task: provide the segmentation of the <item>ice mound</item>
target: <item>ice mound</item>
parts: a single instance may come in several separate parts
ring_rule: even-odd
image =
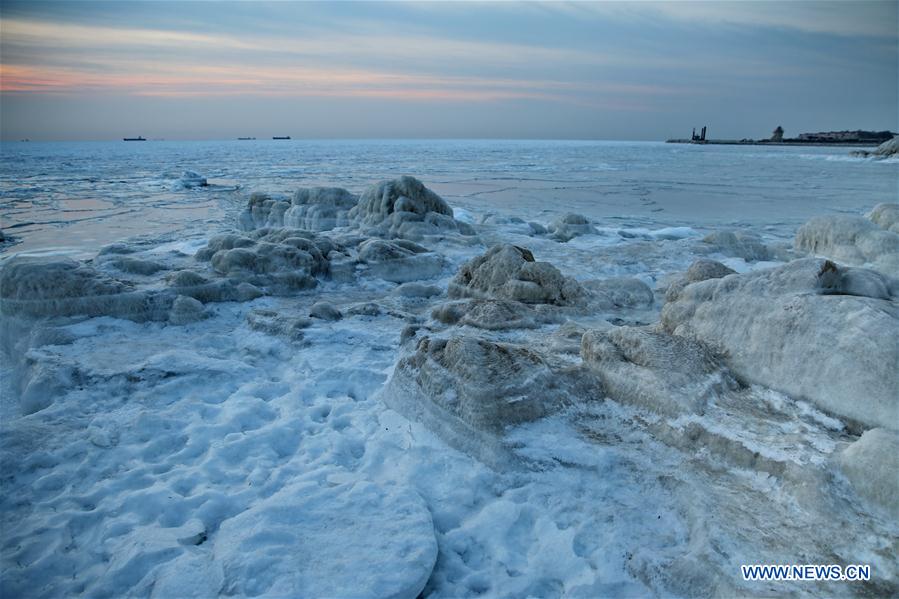
[[[671,281],[666,291],[666,301],[674,301],[683,288],[692,283],[715,278],[721,278],[730,274],[735,274],[736,271],[719,262],[708,259],[698,259],[692,264],[685,273]]]
[[[225,575],[223,590],[227,595],[281,597],[336,597],[404,599],[416,597],[421,593],[435,565],[438,549],[430,513],[421,497],[414,491],[364,482],[334,486],[305,482],[285,488],[224,523],[216,535],[213,558],[222,564]]]
[[[99,255],[94,261],[100,266],[110,266],[115,269],[125,273],[146,276],[152,275],[167,268],[165,265],[153,260],[140,259],[128,256],[122,256],[114,255]]]
[[[345,250],[326,237],[304,230],[287,228],[275,229],[263,228],[250,232],[245,236],[233,234],[223,234],[211,238],[206,247],[197,252],[196,258],[201,261],[209,261],[214,271],[230,278],[232,282],[247,283],[275,295],[317,286],[316,276],[324,276],[330,272],[331,260],[349,260]],[[243,295],[252,295],[252,289],[244,287]]]
[[[486,330],[504,330],[536,328],[542,324],[556,320],[555,315],[536,310],[530,306],[517,301],[486,299],[471,299],[446,303],[434,308],[431,315],[434,319],[445,324],[457,325],[465,325]]]
[[[563,242],[567,242],[578,236],[596,234],[598,233],[597,229],[593,226],[585,216],[573,213],[567,213],[550,224],[547,229],[557,241]]]
[[[152,291],[140,291],[89,266],[64,257],[13,257],[0,268],[0,312],[6,317],[18,316],[34,318],[77,316],[110,316],[139,321],[166,321],[175,298],[173,295]]]
[[[509,244],[500,244],[492,247],[483,255],[479,256],[464,264],[448,286],[448,293],[451,298],[467,297],[504,299],[533,304],[575,305],[582,302],[585,296],[584,288],[572,278],[563,276],[551,263],[537,262],[530,250]]]
[[[871,151],[861,150],[851,152],[851,155],[864,157],[887,158],[895,156],[899,153],[899,136],[894,136],[893,138],[882,143],[875,149]]]
[[[411,419],[419,421],[439,434],[450,444],[472,453],[487,463],[503,463],[505,457],[499,437],[508,426],[533,421],[556,411],[571,401],[582,401],[598,395],[599,387],[595,379],[582,369],[550,363],[546,358],[530,348],[522,345],[495,342],[475,336],[456,335],[448,338],[427,336],[420,339],[415,351],[399,360],[381,396],[386,404]]]
[[[297,190],[290,202],[284,199],[273,198],[266,194],[255,193],[251,195],[248,205],[239,217],[240,229],[247,230],[266,227],[286,227],[318,231],[326,231],[349,225],[348,213],[357,203],[358,197],[345,189],[334,187],[315,187]]]
[[[764,261],[772,258],[772,253],[759,236],[752,233],[737,231],[715,231],[705,236],[702,241],[707,245],[710,251],[728,256],[738,257],[748,261]]]
[[[837,462],[841,470],[859,495],[891,513],[894,518],[899,518],[899,433],[893,430],[875,428],[865,432],[860,439],[851,444],[837,456]]]
[[[293,317],[281,314],[274,310],[254,309],[247,312],[246,321],[251,329],[275,336],[279,336],[291,341],[301,341],[304,337],[303,330],[312,325],[310,318],[302,317]]]
[[[728,390],[736,387],[736,383],[723,367],[719,360],[707,347],[696,341],[645,328],[624,326],[603,330],[590,330],[583,335],[581,353],[584,362],[599,375],[606,393],[615,400],[636,405],[664,415],[701,414],[710,400]]]
[[[639,279],[626,277],[612,277],[607,279],[584,281],[582,285],[598,304],[601,309],[630,308],[650,307],[654,302],[654,295],[651,288]]]
[[[398,179],[383,181],[369,187],[362,195],[357,205],[348,212],[349,220],[363,229],[367,234],[390,238],[401,238],[416,241],[431,237],[444,237],[448,235],[458,235],[473,236],[474,232],[471,226],[453,218],[453,210],[443,199],[414,177],[405,176]]]
[[[896,209],[892,209],[889,204],[880,204],[871,214],[871,220],[860,216],[842,215],[831,215],[812,218],[797,231],[794,243],[796,249],[805,252],[830,258],[837,261],[852,265],[865,265],[895,277],[899,277],[899,232],[877,225],[881,223],[888,223],[891,227],[895,225],[891,220]]]
[[[742,379],[767,386],[798,398],[806,398],[824,410],[870,427],[882,426],[895,430],[899,425],[899,380],[896,376],[896,365],[899,361],[899,306],[896,300],[896,283],[874,271],[839,267],[823,259],[800,259],[780,267],[698,282],[686,286],[674,301],[667,303],[662,310],[661,323],[668,332],[695,338],[724,353],[729,367]]]
[[[207,186],[207,179],[195,171],[187,170],[182,173],[182,174],[178,181],[180,186],[186,189],[190,189],[198,187],[203,187]]]
[[[249,301],[265,295],[263,291],[251,283],[243,282],[236,282],[226,279],[210,280],[198,273],[190,270],[178,270],[167,277],[168,284],[175,293],[193,298],[203,303],[234,301]]]
[[[867,214],[867,218],[880,227],[892,232],[899,233],[899,203],[881,203],[876,206]]]
[[[444,266],[444,258],[438,254],[434,253],[419,245],[409,241],[400,239],[389,241],[373,238],[360,243],[358,250],[358,260],[365,265],[365,273],[391,282],[402,283],[434,277],[441,272]]]

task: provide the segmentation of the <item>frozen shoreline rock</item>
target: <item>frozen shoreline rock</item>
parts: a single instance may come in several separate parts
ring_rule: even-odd
[[[685,273],[671,281],[666,291],[666,301],[674,301],[683,289],[683,288],[692,283],[715,278],[720,278],[737,272],[723,264],[714,260],[706,259],[698,259],[692,264]]]
[[[729,256],[738,257],[748,261],[766,261],[772,258],[770,250],[760,237],[754,234],[740,231],[715,231],[705,236],[702,241],[707,244],[711,251]]]
[[[190,189],[198,187],[204,187],[208,185],[206,178],[194,171],[188,170],[184,171],[179,179],[179,185],[186,189]]]
[[[630,308],[648,308],[654,304],[654,294],[651,288],[639,279],[627,277],[612,277],[606,279],[585,281],[581,283],[585,290],[597,301],[601,309]]]
[[[443,257],[425,248],[407,240],[397,239],[389,241],[375,238],[364,241],[358,246],[358,261],[367,266],[367,272],[373,276],[392,282],[403,283],[431,278],[437,275],[443,270],[444,264]]]
[[[849,154],[862,157],[872,157],[881,159],[893,157],[899,154],[899,136],[896,136],[891,139],[884,142],[875,149],[871,151],[863,150],[854,151]]]
[[[877,205],[866,215],[868,219],[883,229],[897,233],[899,233],[899,203],[882,203]]]
[[[442,323],[454,325],[465,325],[486,330],[503,330],[535,328],[543,324],[556,321],[557,315],[535,310],[534,307],[518,302],[506,300],[480,299],[470,299],[445,303],[433,309],[432,317]]]
[[[196,260],[209,262],[216,273],[228,277],[234,284],[245,285],[243,295],[252,295],[252,286],[274,295],[281,295],[315,287],[317,283],[316,276],[326,276],[331,273],[331,261],[349,260],[345,250],[330,239],[305,230],[286,228],[264,228],[252,231],[245,236],[233,234],[223,234],[212,237],[204,248],[196,253]]]
[[[239,217],[240,228],[247,231],[267,227],[287,227],[319,232],[349,226],[348,211],[358,203],[358,197],[345,189],[334,187],[315,187],[298,189],[290,201],[260,193],[252,194],[246,207]]]
[[[458,335],[447,338],[421,337],[414,352],[401,358],[381,396],[387,405],[413,420],[419,421],[456,447],[469,452],[489,464],[496,465],[504,463],[508,457],[503,450],[501,436],[506,427],[536,420],[556,411],[573,401],[585,401],[598,394],[599,384],[586,370],[575,367],[553,366],[532,349],[521,345],[494,342],[477,336]]]
[[[896,282],[870,270],[839,267],[823,259],[801,259],[776,268],[693,283],[685,287],[674,301],[664,305],[661,317],[662,326],[668,332],[698,339],[725,355],[727,365],[743,380],[764,385],[797,398],[805,398],[824,410],[868,427],[899,428],[899,380],[894,369],[899,360],[899,305],[896,300]]]
[[[606,392],[615,400],[636,405],[667,416],[677,416],[683,414],[702,414],[708,401],[728,390],[736,388],[736,383],[726,371],[718,358],[706,347],[697,341],[639,327],[617,327],[606,330],[593,330],[583,333],[581,355],[585,364],[599,374]]]
[[[433,236],[442,237],[453,235],[473,236],[474,232],[470,225],[453,219],[453,209],[439,196],[428,188],[420,181],[412,177],[405,176],[394,180],[382,181],[369,187],[361,196],[358,203],[349,211],[348,216],[352,223],[360,226],[369,234],[389,238],[400,238],[417,241]]]
[[[860,216],[842,215],[830,215],[812,218],[798,229],[794,244],[797,250],[816,255],[820,255],[851,265],[865,265],[894,277],[899,277],[899,233],[883,228],[871,220]],[[872,213],[872,218],[876,218],[878,223],[882,222],[894,225],[889,218],[893,211],[888,204],[881,204]]]
[[[436,563],[438,549],[431,515],[422,498],[414,491],[397,486],[383,486],[363,481],[339,486],[306,482],[289,486],[223,523],[215,537],[214,560],[222,563],[225,575],[224,588],[227,594],[246,596],[295,597],[338,597],[402,599],[419,596]]]
[[[553,238],[561,242],[567,242],[576,237],[584,235],[594,235],[599,233],[584,215],[572,213],[567,213],[550,224],[547,228]]]
[[[124,283],[99,272],[90,266],[63,257],[14,257],[5,263],[0,271],[0,312],[5,317],[17,316],[35,318],[77,316],[110,316],[138,321],[166,321],[176,296],[156,291],[138,291]]]
[[[899,518],[899,433],[881,428],[875,428],[865,432],[860,438],[842,451],[836,458],[838,466],[860,496],[888,511],[894,518]]]
[[[533,304],[575,305],[583,302],[586,293],[577,281],[570,277],[565,277],[550,263],[536,261],[530,250],[508,244],[500,244],[492,247],[483,255],[479,256],[464,264],[449,285],[448,292],[451,298],[471,297],[485,299],[504,299]]]

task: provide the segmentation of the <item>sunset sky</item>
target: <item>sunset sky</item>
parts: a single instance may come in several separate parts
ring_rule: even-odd
[[[762,137],[781,124],[789,137],[808,130],[899,128],[899,20],[896,2],[510,3],[93,2],[2,2],[0,29],[2,34],[0,126],[3,139],[116,139],[129,134],[168,139],[226,139],[238,136],[351,137],[451,137],[654,139],[688,135],[694,126],[708,125],[712,137]]]

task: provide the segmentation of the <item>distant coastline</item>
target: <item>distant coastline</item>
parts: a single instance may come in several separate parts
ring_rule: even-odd
[[[852,147],[874,147],[893,138],[896,134],[887,130],[883,131],[847,130],[810,133],[802,133],[796,138],[783,138],[784,130],[779,125],[774,131],[771,138],[755,140],[746,138],[738,140],[724,139],[706,139],[706,127],[702,127],[701,132],[698,136],[694,128],[692,138],[668,139],[666,143],[680,143],[720,145],[755,145],[788,146],[829,146]]]

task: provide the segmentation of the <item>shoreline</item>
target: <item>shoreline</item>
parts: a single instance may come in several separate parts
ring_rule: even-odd
[[[716,140],[694,141],[687,139],[668,139],[665,143],[704,145],[745,145],[764,146],[787,147],[803,146],[804,147],[876,147],[880,144],[874,142],[867,143],[863,142],[804,142],[800,141],[792,142],[776,142],[760,140],[754,141],[732,140]]]

